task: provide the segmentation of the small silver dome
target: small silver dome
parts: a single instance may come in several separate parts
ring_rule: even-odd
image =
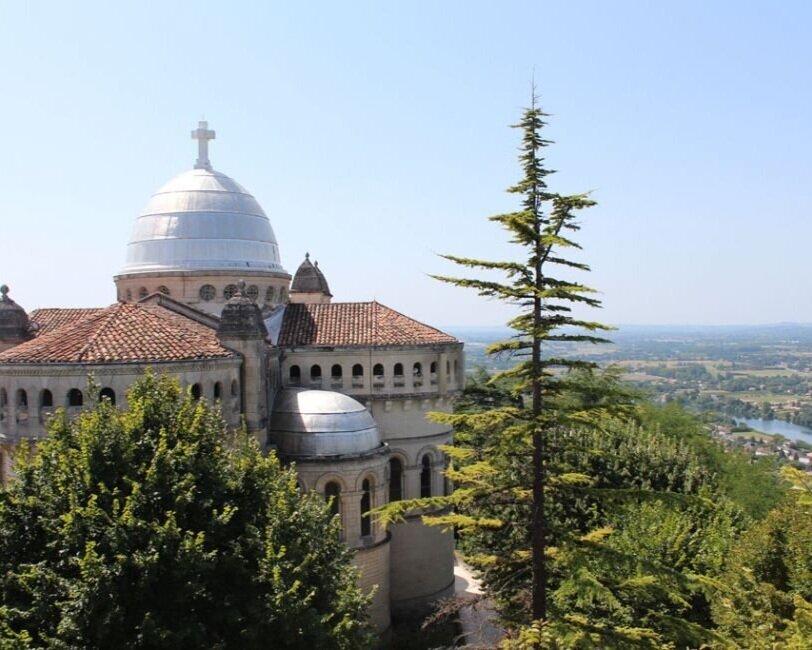
[[[281,455],[294,458],[327,457],[363,454],[380,448],[382,444],[375,421],[364,406],[347,395],[330,391],[291,388],[281,391],[276,398],[271,419],[270,440],[277,445]]]

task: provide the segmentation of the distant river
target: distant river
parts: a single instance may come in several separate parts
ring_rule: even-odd
[[[779,434],[791,440],[802,440],[812,444],[812,429],[799,425],[776,419],[751,419],[733,418],[736,423],[741,424],[745,424],[755,430],[772,434]]]

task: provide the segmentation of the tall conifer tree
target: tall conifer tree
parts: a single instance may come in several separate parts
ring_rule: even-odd
[[[435,276],[438,280],[476,291],[482,296],[501,300],[519,309],[509,324],[516,333],[511,339],[490,346],[489,352],[512,354],[518,363],[479,388],[480,399],[464,404],[454,414],[434,413],[433,420],[455,427],[455,445],[443,448],[453,461],[445,475],[455,484],[452,494],[392,503],[381,509],[382,520],[395,520],[416,509],[423,509],[426,523],[456,527],[467,560],[480,572],[486,595],[495,601],[501,621],[513,630],[502,647],[541,648],[656,647],[673,640],[693,648],[716,637],[691,609],[713,585],[691,565],[670,567],[655,554],[645,558],[612,541],[616,522],[623,522],[624,507],[654,500],[669,512],[664,506],[708,502],[700,496],[714,487],[706,469],[685,449],[627,423],[635,400],[613,369],[597,372],[597,365],[562,353],[561,344],[606,342],[599,334],[609,327],[577,316],[576,307],[600,307],[594,290],[569,276],[590,270],[570,255],[581,248],[575,240],[578,211],[596,205],[587,194],[563,195],[549,190],[543,151],[551,142],[542,136],[546,117],[534,95],[516,128],[523,134],[519,157],[524,175],[508,192],[521,196],[521,209],[489,218],[506,229],[519,252],[513,261],[494,261],[446,255],[447,260],[485,273],[486,278]],[[669,541],[686,521],[675,514]],[[463,605],[459,601],[441,609],[438,617]]]
[[[491,261],[448,255],[442,257],[462,266],[505,273],[503,282],[469,278],[434,276],[441,281],[476,290],[481,296],[492,297],[520,307],[521,313],[508,323],[517,333],[511,340],[491,345],[489,353],[508,352],[523,360],[506,374],[518,379],[517,390],[530,396],[529,403],[516,414],[523,421],[532,441],[532,618],[543,622],[547,617],[547,580],[548,516],[544,508],[550,478],[548,471],[548,441],[550,429],[560,424],[560,410],[552,408],[551,401],[567,387],[569,379],[554,372],[557,368],[568,369],[594,367],[591,363],[545,355],[545,344],[553,342],[606,342],[594,332],[609,329],[600,323],[579,319],[571,313],[575,305],[600,306],[594,290],[576,281],[562,278],[559,273],[562,269],[588,271],[590,267],[567,257],[567,250],[581,248],[569,235],[579,229],[576,212],[596,204],[587,194],[563,195],[548,190],[547,177],[554,172],[546,167],[542,152],[552,142],[541,136],[547,116],[538,105],[538,99],[534,91],[530,107],[524,111],[521,121],[513,127],[523,132],[519,159],[524,173],[522,179],[507,190],[521,197],[522,210],[489,217],[505,228],[523,253],[518,262]]]

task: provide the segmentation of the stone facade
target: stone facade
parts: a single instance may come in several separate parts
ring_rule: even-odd
[[[290,282],[290,275],[283,273],[255,272],[240,269],[238,273],[234,271],[182,272],[155,272],[116,276],[114,280],[116,284],[118,300],[124,302],[137,302],[152,294],[159,293],[170,296],[184,303],[219,316],[228,299],[235,295],[241,280],[246,282],[246,290],[250,295],[256,294],[256,302],[261,306],[273,307],[284,304],[288,301],[288,289]]]

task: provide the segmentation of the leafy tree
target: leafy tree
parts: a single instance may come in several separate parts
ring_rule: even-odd
[[[176,381],[149,373],[129,390],[129,411],[121,412],[104,399],[73,422],[62,412],[55,417],[36,454],[20,459],[16,480],[0,494],[0,636],[3,647],[108,648],[359,648],[371,643],[364,613],[368,600],[359,593],[349,550],[340,542],[338,528],[320,498],[299,494],[294,470],[281,468],[275,456],[263,456],[257,445],[242,433],[229,437],[222,416],[203,402],[182,394]]]
[[[638,406],[638,415],[642,427],[649,431],[657,431],[680,442],[694,450],[707,470],[716,476],[717,491],[743,509],[747,514],[756,519],[764,518],[783,498],[787,490],[786,483],[780,479],[776,460],[771,457],[753,459],[751,454],[740,452],[728,452],[709,438],[697,417],[687,411],[678,403],[673,402],[661,407],[646,402]]]
[[[791,495],[745,533],[733,548],[726,573],[723,577],[725,588],[715,595],[713,605],[713,618],[721,631],[741,647],[808,647],[812,636],[812,517],[800,500]],[[792,645],[801,638],[805,644]]]

